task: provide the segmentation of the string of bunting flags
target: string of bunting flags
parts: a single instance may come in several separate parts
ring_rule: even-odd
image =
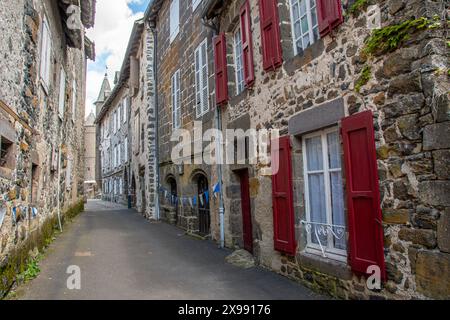
[[[194,196],[190,197],[179,197],[175,195],[169,190],[160,185],[159,187],[159,191],[163,198],[167,200],[172,206],[180,205],[184,207],[189,207],[194,208],[199,204],[203,206],[211,201],[211,196],[209,191],[205,191],[204,193]],[[220,183],[216,183],[213,187],[212,198],[214,199],[218,199],[218,197],[221,192],[221,188]]]
[[[30,214],[30,219],[34,219],[37,217],[38,213],[38,209],[34,207],[22,206],[15,206],[11,208],[12,221],[13,225],[16,225],[18,221],[25,220],[28,218],[28,213],[30,210],[31,216]],[[0,228],[3,224],[3,222],[6,215],[6,208],[4,205],[9,199],[7,194],[5,194],[0,197]]]

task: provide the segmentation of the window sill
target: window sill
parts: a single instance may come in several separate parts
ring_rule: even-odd
[[[352,280],[352,273],[347,263],[335,260],[329,258],[325,258],[319,255],[310,253],[306,251],[303,251],[298,254],[298,262],[300,266],[316,270],[328,275],[345,280]]]
[[[245,99],[248,95],[249,90],[248,88],[244,88],[244,90],[238,94],[230,98],[229,103],[230,106],[233,107],[237,105]]]
[[[316,42],[312,45],[305,49],[303,52],[292,57],[287,58],[284,64],[284,68],[288,75],[289,76],[294,75],[296,71],[317,58],[324,52],[325,48],[322,38]]]

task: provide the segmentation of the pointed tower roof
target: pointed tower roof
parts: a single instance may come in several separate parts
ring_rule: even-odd
[[[104,102],[108,96],[111,92],[111,87],[109,82],[107,73],[105,71],[105,74],[100,91],[99,95],[96,102],[94,103]]]
[[[95,122],[96,118],[94,111],[91,111],[91,112],[85,120],[85,126],[93,126]]]

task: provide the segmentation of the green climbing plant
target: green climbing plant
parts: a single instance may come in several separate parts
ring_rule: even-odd
[[[350,14],[355,15],[360,12],[361,9],[368,5],[368,0],[356,0],[350,7],[348,11],[349,11]]]
[[[386,53],[397,49],[401,44],[410,39],[411,35],[414,33],[422,30],[439,28],[441,25],[439,20],[439,16],[434,16],[432,20],[422,17],[415,19],[410,19],[401,23],[384,27],[379,29],[375,29],[366,41],[362,52],[367,56]]]
[[[411,38],[411,35],[419,31],[426,30],[436,29],[441,27],[441,21],[439,16],[436,15],[431,19],[424,17],[412,19],[396,24],[373,30],[370,36],[366,40],[362,49],[362,56],[366,58],[368,61],[362,70],[361,75],[355,83],[355,91],[359,93],[363,86],[368,83],[372,76],[372,70],[368,63],[373,55],[381,55],[398,49],[403,43]],[[366,0],[357,0],[350,9],[350,12],[355,12],[368,3]],[[448,46],[450,46],[450,42],[446,42]]]
[[[372,71],[370,66],[369,65],[365,65],[362,70],[361,75],[355,84],[355,91],[359,93],[362,87],[363,86],[369,82],[372,76]]]

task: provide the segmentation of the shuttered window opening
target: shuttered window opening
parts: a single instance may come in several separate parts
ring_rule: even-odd
[[[295,255],[296,251],[295,228],[295,224],[293,202],[292,162],[291,155],[291,150],[290,137],[286,136],[279,139],[278,147],[276,149],[276,143],[272,144],[271,156],[272,158],[272,168],[278,168],[278,172],[273,172],[272,181],[274,236],[274,246],[275,250],[291,255]]]
[[[76,80],[73,80],[72,83],[72,120],[74,123],[76,118],[77,104],[77,85]]]
[[[180,15],[179,4],[179,0],[173,0],[171,1],[170,10],[170,42],[173,42],[177,35],[178,35],[180,28]]]
[[[363,275],[367,274],[368,268],[375,265],[379,267],[383,278],[386,278],[384,254],[384,244],[382,218],[380,203],[379,183],[374,130],[373,114],[370,110],[342,119],[342,131],[347,188],[349,244],[349,262],[354,272]]]
[[[195,72],[196,94],[196,116],[199,117],[205,114],[209,111],[209,95],[208,74],[207,51],[207,38],[196,48],[194,56],[195,62]]]
[[[171,84],[171,90],[172,112],[172,124],[174,129],[177,129],[181,127],[181,101],[180,78],[180,70],[178,70],[173,74]]]
[[[266,71],[274,70],[283,63],[279,21],[278,12],[278,0],[259,0],[260,14],[261,37],[263,56],[263,66]]]
[[[63,68],[61,66],[60,75],[59,95],[58,112],[59,118],[62,119],[64,118],[65,104],[66,81],[66,74]]]
[[[216,101],[217,105],[225,104],[228,100],[228,84],[227,61],[227,57],[226,38],[224,33],[222,33],[217,36],[213,39],[214,45],[214,53],[215,75],[215,87]]]
[[[127,121],[128,105],[128,99],[126,96],[123,100],[123,122],[126,123]]]
[[[317,7],[319,30],[319,34],[323,37],[329,33],[335,28],[343,22],[342,5],[341,0],[317,0]]]
[[[341,145],[338,128],[331,128],[303,136],[303,155],[305,186],[305,198],[306,220],[303,224],[307,233],[307,251],[313,253],[319,254],[325,257],[347,262],[346,241],[346,221],[344,212],[344,194],[341,159]]]
[[[290,5],[291,21],[294,50],[295,55],[302,54],[305,49],[320,39],[317,12],[316,0],[290,0]]]
[[[240,10],[240,24],[241,34],[242,48],[243,72],[244,76],[245,84],[248,87],[252,86],[255,80],[254,68],[253,51],[253,45],[251,27],[251,12],[249,0],[247,0],[242,6]]]
[[[239,27],[234,33],[234,55],[235,67],[236,89],[236,93],[237,95],[244,91],[245,86],[244,79],[243,53],[242,46],[241,34],[241,30]]]
[[[40,55],[40,75],[42,82],[44,88],[47,93],[50,86],[51,59],[51,50],[52,50],[50,29],[46,18],[43,19],[42,28],[41,46]]]

